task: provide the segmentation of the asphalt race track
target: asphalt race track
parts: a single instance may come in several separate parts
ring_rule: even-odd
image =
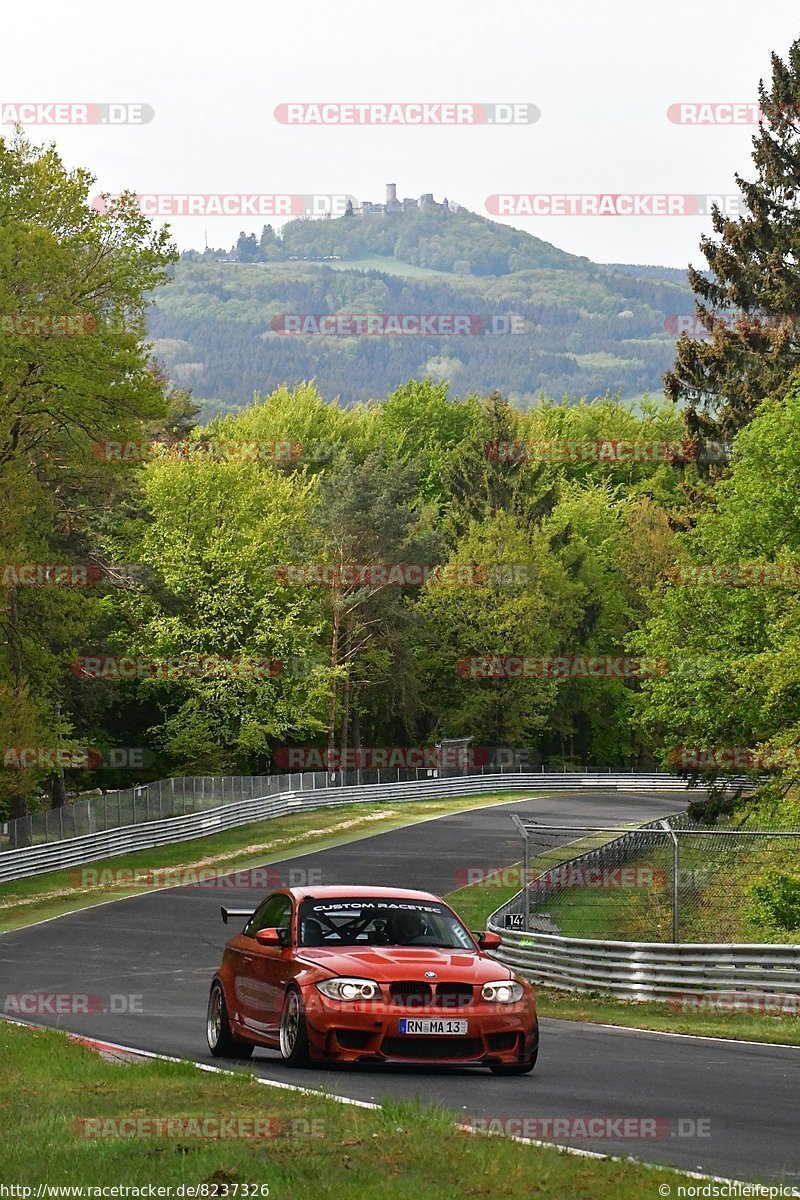
[[[542,1022],[542,1049],[533,1075],[506,1079],[481,1070],[386,1068],[289,1070],[270,1051],[259,1051],[245,1069],[270,1078],[366,1100],[419,1098],[451,1108],[457,1117],[538,1118],[638,1117],[667,1119],[671,1135],[650,1140],[575,1141],[580,1148],[742,1179],[776,1179],[800,1187],[800,1049],[688,1038],[549,1020]],[[262,893],[190,887],[156,892],[101,906],[0,936],[0,993],[78,993],[101,997],[103,1011],[71,1016],[44,1015],[26,1019],[138,1048],[210,1063],[204,1026],[209,981],[230,931],[220,921],[219,904],[251,908]],[[682,808],[684,793],[601,792],[593,790],[529,797],[517,803],[464,812],[285,861],[284,870],[304,868],[315,882],[410,886],[445,894],[459,885],[465,867],[512,864],[521,858],[520,843],[508,815],[513,811],[542,820],[594,824],[651,820]],[[690,1134],[698,1120],[707,1122],[708,1136],[676,1136],[679,1128]],[[110,1011],[125,1004],[116,997],[137,997],[137,1012]]]

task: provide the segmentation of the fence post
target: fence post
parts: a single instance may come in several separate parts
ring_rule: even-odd
[[[674,944],[679,944],[679,839],[665,818],[659,823],[671,837],[673,845],[673,899],[672,928],[673,940]]]
[[[530,900],[528,884],[529,880],[529,851],[528,830],[517,814],[512,814],[511,819],[523,839],[523,877],[522,882],[523,916],[523,924],[525,933],[530,931]]]
[[[523,829],[523,877],[522,884],[523,906],[523,924],[526,934],[530,929],[530,898],[528,886],[529,864],[529,846],[527,829]]]

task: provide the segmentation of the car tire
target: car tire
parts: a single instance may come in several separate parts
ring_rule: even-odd
[[[509,1076],[527,1074],[533,1071],[537,1061],[539,1047],[538,1026],[536,1036],[530,1058],[526,1061],[519,1063],[506,1064],[504,1063],[490,1064],[490,1070],[495,1074],[503,1076]]]
[[[280,1019],[279,1034],[279,1042],[282,1059],[288,1066],[297,1067],[309,1066],[311,1062],[309,1050],[308,1034],[304,1006],[300,991],[295,987],[290,987],[286,993]]]
[[[216,979],[212,985],[208,1003],[206,1032],[209,1049],[214,1057],[245,1059],[250,1057],[254,1049],[254,1044],[235,1037],[231,1031],[224,991],[220,982]]]

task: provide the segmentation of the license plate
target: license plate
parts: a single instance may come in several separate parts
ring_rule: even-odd
[[[400,1034],[423,1035],[467,1035],[469,1024],[468,1020],[448,1019],[423,1019],[401,1018],[399,1022],[399,1030]]]

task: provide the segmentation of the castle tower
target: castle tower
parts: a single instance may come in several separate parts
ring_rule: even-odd
[[[386,200],[384,210],[387,213],[397,213],[402,211],[402,205],[398,202],[396,192],[396,184],[390,183],[386,185]]]

